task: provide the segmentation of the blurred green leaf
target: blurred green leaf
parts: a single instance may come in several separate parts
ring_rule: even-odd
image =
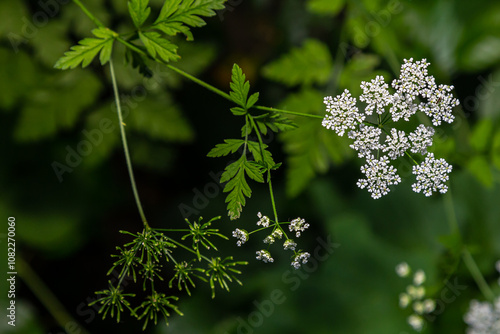
[[[127,129],[131,129],[138,132],[146,134],[153,139],[168,141],[186,142],[194,139],[194,132],[187,120],[182,114],[178,106],[172,102],[170,96],[165,93],[158,96],[149,96],[143,101],[132,101],[128,110],[127,117],[124,118],[124,121],[127,125]]]
[[[343,7],[346,1],[344,0],[308,0],[307,7],[310,12],[322,15],[334,15],[338,14]]]
[[[497,128],[496,134],[495,132],[492,142],[492,146],[491,155],[492,162],[495,167],[500,170],[500,132]]]
[[[327,46],[322,41],[311,39],[307,39],[300,48],[294,48],[287,54],[264,67],[262,71],[263,76],[267,78],[284,84],[288,86],[303,85],[310,85],[314,83],[325,84],[330,77],[332,69],[332,59]]]
[[[0,109],[10,109],[25,96],[30,94],[33,87],[36,86],[41,77],[36,64],[30,56],[24,52],[20,52],[16,54],[6,48],[0,47],[0,63],[9,65],[2,67],[2,75],[0,75]]]
[[[32,141],[46,138],[55,134],[60,128],[67,129],[71,128],[77,120],[79,115],[84,109],[93,104],[101,89],[101,83],[91,72],[79,70],[81,71],[60,72],[46,78],[44,82],[39,83],[40,86],[30,94],[30,98],[23,107],[19,121],[15,128],[14,135],[17,141]]]
[[[287,180],[286,189],[288,196],[295,196],[305,189],[313,177],[318,173],[322,173],[326,172],[332,163],[341,163],[346,156],[350,155],[346,142],[332,132],[321,127],[321,119],[316,119],[296,118],[295,121],[298,125],[297,129],[292,130],[282,133],[279,138],[284,144],[284,150],[287,154],[286,169]],[[283,109],[296,110],[305,113],[318,115],[322,115],[326,113],[323,101],[323,95],[318,91],[310,89],[305,89],[295,94],[292,94],[281,103]]]
[[[490,165],[485,157],[481,155],[476,155],[471,158],[466,164],[467,170],[473,174],[478,181],[486,187],[491,187],[493,183],[493,177]]]
[[[484,152],[489,144],[493,129],[493,124],[491,119],[483,118],[475,124],[472,130],[472,133],[469,139],[471,147],[473,147],[476,151],[480,152]]]

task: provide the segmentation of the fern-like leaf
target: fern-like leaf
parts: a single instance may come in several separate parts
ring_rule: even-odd
[[[215,10],[223,9],[225,0],[166,0],[158,17],[154,23],[153,28],[158,29],[169,35],[173,35],[180,33],[185,34],[188,40],[192,40],[193,37],[190,31],[190,27],[200,27],[206,24],[204,20],[200,17],[210,17],[216,15]]]
[[[264,180],[259,166],[254,162],[247,160],[245,155],[242,155],[238,160],[227,166],[221,177],[221,182],[227,182],[223,191],[229,193],[226,199],[228,214],[231,220],[239,218],[242,210],[246,203],[245,197],[250,198],[252,192],[246,180],[245,175],[258,182],[264,182]]]
[[[139,29],[144,23],[149,16],[151,11],[151,9],[148,5],[149,0],[131,0],[128,2],[128,6],[129,12],[135,26]]]
[[[235,153],[245,142],[244,140],[240,139],[228,139],[224,140],[225,143],[218,144],[206,155],[209,157],[218,157],[225,156],[231,153]]]
[[[178,60],[180,58],[177,54],[177,46],[161,36],[159,32],[153,31],[146,32],[139,32],[139,36],[141,40],[146,48],[147,52],[155,59],[157,59],[165,63]]]
[[[81,64],[83,68],[87,67],[100,52],[100,62],[102,66],[110,60],[114,39],[116,34],[107,28],[102,27],[92,30],[92,33],[98,38],[86,38],[80,41],[78,45],[73,46],[69,51],[65,52],[64,56],[59,59],[53,67],[64,70],[67,69],[73,69]]]
[[[234,64],[232,70],[232,74],[230,86],[231,90],[230,92],[230,96],[234,102],[242,107],[246,110],[253,106],[257,101],[260,93],[255,93],[248,97],[248,94],[250,89],[250,85],[249,81],[246,81],[246,77],[241,68],[236,64]],[[236,115],[241,115],[243,111],[239,108],[233,108],[232,112]]]
[[[315,83],[323,84],[327,82],[332,70],[332,60],[330,52],[325,44],[316,40],[310,39],[305,41],[301,48],[292,49],[290,53],[264,67],[263,74],[266,78],[280,82],[288,86],[294,86],[299,84],[308,85]]]

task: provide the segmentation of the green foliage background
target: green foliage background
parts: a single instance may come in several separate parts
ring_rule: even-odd
[[[427,272],[429,289],[439,300],[447,275],[465,287],[425,329],[425,333],[463,333],[465,329],[462,319],[471,298],[482,298],[467,269],[456,258],[447,221],[447,212],[453,204],[465,241],[489,283],[496,284],[494,262],[500,258],[500,3],[492,1],[435,1],[244,0],[231,2],[202,28],[193,29],[195,40],[189,43],[179,36],[179,67],[228,92],[232,63],[239,63],[264,105],[319,115],[324,115],[323,96],[339,94],[345,87],[358,96],[360,82],[382,74],[388,79],[396,77],[403,58],[429,59],[429,70],[440,83],[453,84],[462,107],[456,109],[456,121],[441,131],[432,149],[454,165],[449,188],[455,202],[449,204],[440,196],[426,198],[411,191],[411,175],[403,175],[403,183],[384,198],[374,202],[367,193],[355,187],[360,165],[345,141],[321,126],[319,121],[294,117],[299,129],[265,138],[276,162],[284,161],[274,180],[279,215],[289,218],[304,217],[313,226],[303,237],[303,248],[314,250],[320,237],[339,244],[332,255],[311,272],[292,272],[287,254],[275,253],[275,264],[256,263],[253,258],[262,241],[253,239],[242,248],[237,248],[233,239],[221,250],[251,262],[241,277],[244,287],[234,286],[231,293],[220,292],[213,301],[207,288],[198,289],[179,306],[186,316],[174,316],[169,327],[162,325],[147,330],[151,333],[409,333],[405,311],[398,308],[398,296],[407,283],[395,275],[394,266],[402,260]],[[141,325],[132,319],[102,321],[87,304],[106,283],[105,274],[112,260],[108,255],[126,239],[117,230],[137,231],[141,227],[127,175],[113,107],[108,67],[101,68],[97,61],[84,70],[59,71],[52,68],[58,58],[81,38],[88,37],[95,27],[72,2],[54,1],[58,7],[41,7],[37,1],[0,1],[0,136],[2,160],[0,167],[0,217],[17,217],[17,257],[26,260],[71,315],[91,333],[111,332],[138,333]],[[116,60],[118,80],[128,115],[125,119],[138,185],[149,221],[153,226],[174,228],[183,224],[183,212],[206,217],[224,215],[225,205],[221,187],[214,186],[213,175],[224,171],[224,161],[205,157],[212,147],[226,139],[240,136],[241,120],[231,115],[229,103],[157,64],[152,67],[155,76],[148,79]],[[28,287],[18,278],[18,325],[14,333],[58,333],[63,331]],[[52,167],[54,161],[66,164],[68,149],[76,150],[88,131],[98,129],[103,119],[110,119],[115,126],[60,182]],[[257,212],[271,213],[266,185],[256,184],[240,219],[235,222],[226,217],[215,225],[226,232],[255,225]],[[126,0],[88,0],[84,3],[105,23],[118,30],[129,24]],[[269,299],[274,289],[281,289],[284,300],[250,330],[241,329],[241,321],[256,321],[257,305]],[[124,60],[123,49],[115,47],[113,57]],[[2,246],[0,261],[7,266],[6,252]],[[0,332],[12,332],[3,319]],[[5,311],[6,294],[0,294],[0,303]],[[162,1],[151,1],[154,10],[158,10]]]

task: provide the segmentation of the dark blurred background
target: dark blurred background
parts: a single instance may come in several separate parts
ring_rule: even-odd
[[[432,150],[453,164],[448,199],[437,194],[430,198],[411,192],[412,177],[403,161],[399,167],[404,181],[387,196],[376,201],[354,185],[360,176],[360,161],[348,150],[348,142],[321,127],[319,120],[293,118],[300,128],[292,132],[264,137],[276,160],[285,163],[273,176],[280,219],[305,218],[312,226],[300,239],[302,249],[313,252],[324,239],[336,244],[332,254],[297,272],[290,267],[288,254],[275,248],[273,265],[256,262],[254,253],[263,247],[259,236],[241,247],[235,247],[235,240],[221,242],[221,252],[250,262],[241,276],[244,286],[232,285],[230,293],[218,290],[214,300],[205,286],[195,290],[192,297],[183,296],[180,307],[185,317],[173,316],[169,325],[149,326],[147,333],[411,333],[406,317],[411,313],[398,307],[398,296],[409,282],[396,276],[394,268],[401,260],[426,271],[428,292],[439,301],[447,276],[465,288],[453,294],[453,301],[442,303],[424,329],[424,333],[464,333],[466,327],[462,319],[472,298],[483,299],[466,268],[447,247],[449,209],[455,210],[464,239],[488,282],[493,286],[497,279],[493,265],[500,257],[500,93],[500,3],[495,1],[464,1],[232,0],[200,29],[193,29],[194,43],[178,38],[180,59],[176,66],[227,92],[233,63],[239,63],[251,82],[251,92],[260,91],[260,105],[324,115],[323,96],[336,95],[347,87],[357,97],[360,83],[382,73],[388,82],[398,75],[403,58],[426,59],[431,63],[429,70],[441,84],[452,84],[462,105],[455,109],[456,122],[442,126]],[[81,38],[89,36],[94,25],[71,1],[23,1],[0,1],[0,135],[2,162],[0,166],[0,211],[5,223],[8,216],[16,217],[17,258],[34,271],[26,274],[35,282],[42,282],[61,303],[64,309],[90,333],[140,333],[141,324],[126,316],[119,325],[112,319],[102,320],[87,303],[95,298],[94,291],[106,288],[114,248],[130,240],[117,231],[139,232],[141,224],[130,186],[116,121],[108,66],[101,67],[97,61],[85,69],[59,71],[52,68],[57,59]],[[223,192],[214,185],[213,175],[222,171],[229,159],[207,159],[206,153],[225,138],[239,138],[242,120],[229,113],[230,103],[159,65],[152,64],[154,76],[148,80],[122,61],[124,49],[116,44],[113,53],[126,116],[125,121],[139,192],[151,226],[181,228],[184,218],[223,216],[215,225],[229,235],[236,227],[253,229],[258,213],[272,214],[267,186],[252,183],[253,194],[238,221],[230,221],[226,214]],[[61,328],[48,309],[18,275],[17,286],[17,327],[13,330],[4,319],[0,322],[1,333],[80,333],[80,327]],[[87,0],[83,1],[100,20],[121,33],[131,29],[125,0]],[[292,72],[305,72],[297,78],[289,77],[281,58],[308,44],[310,53]],[[95,137],[90,149],[82,146],[106,118],[114,123],[114,130]],[[2,268],[6,268],[6,246],[1,249]],[[4,311],[9,299],[2,291],[0,302]],[[163,1],[150,1],[156,14]],[[277,288],[283,294],[277,303],[272,297]],[[2,245],[6,245],[6,230],[2,228]]]

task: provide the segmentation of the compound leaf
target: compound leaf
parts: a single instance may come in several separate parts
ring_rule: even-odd
[[[154,23],[153,28],[159,29],[169,35],[174,35],[178,33],[182,33],[187,36],[188,41],[193,39],[189,26],[190,27],[200,27],[206,24],[204,20],[200,17],[210,17],[216,15],[215,10],[223,9],[225,0],[166,0],[157,19]]]
[[[239,218],[243,207],[246,203],[245,197],[250,198],[252,193],[244,175],[248,175],[252,179],[258,182],[264,182],[263,176],[259,167],[255,162],[247,161],[246,156],[242,155],[238,160],[227,166],[221,177],[221,182],[225,182],[228,181],[224,188],[223,192],[229,192],[226,199],[228,214],[232,220]]]
[[[160,33],[153,31],[147,32],[139,32],[139,36],[141,40],[146,48],[147,52],[154,58],[166,63],[171,61],[175,61],[180,58],[177,54],[177,46],[169,41],[162,37]]]
[[[78,45],[73,46],[69,51],[65,52],[64,56],[59,59],[53,67],[64,70],[69,68],[71,69],[76,67],[81,64],[83,68],[87,67],[97,55],[101,52],[100,60],[102,65],[108,62],[110,58],[115,35],[112,31],[103,27],[95,29],[91,32],[98,38],[86,38],[80,41]]]
[[[225,156],[231,153],[235,153],[245,142],[244,140],[240,139],[225,139],[224,141],[225,143],[218,144],[206,155],[209,157],[218,157]]]

